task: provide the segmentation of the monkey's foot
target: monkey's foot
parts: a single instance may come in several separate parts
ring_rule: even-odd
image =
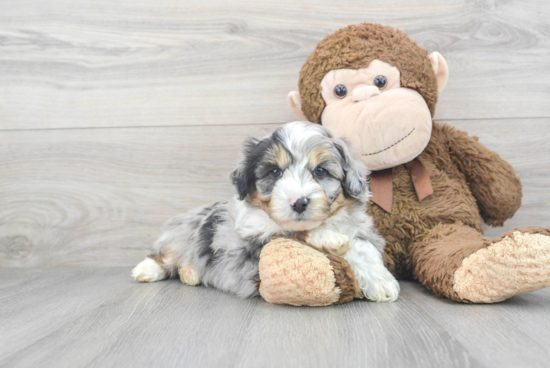
[[[499,302],[516,295],[540,289],[550,285],[550,230],[541,228],[524,228],[514,230],[496,240],[489,246],[479,250],[463,260],[462,265],[454,272],[453,289],[461,299],[475,303],[490,303]]]
[[[268,302],[278,304],[288,304],[298,306],[323,306],[347,302],[356,298],[363,298],[350,264],[342,258],[332,255],[322,253],[300,242],[290,239],[280,238],[271,241],[263,248],[260,256],[259,269],[260,282],[259,289],[260,295]]]

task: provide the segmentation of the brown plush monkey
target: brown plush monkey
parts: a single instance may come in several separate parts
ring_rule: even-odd
[[[550,286],[550,229],[531,227],[512,230],[495,239],[484,238],[480,215],[488,225],[500,226],[516,212],[521,203],[521,185],[511,166],[472,137],[449,126],[432,122],[438,95],[447,82],[448,70],[444,59],[437,51],[429,55],[403,32],[386,26],[365,23],[344,28],[322,40],[307,60],[300,73],[299,92],[290,92],[288,99],[291,108],[301,119],[325,125],[335,136],[345,138],[373,173],[371,180],[372,202],[367,210],[387,242],[385,264],[400,279],[414,278],[440,296],[467,303],[490,303],[504,300],[514,295]],[[358,295],[349,265],[341,258],[308,251],[305,246],[290,240],[280,239],[264,247],[260,262],[260,293],[267,301],[300,305],[325,305],[347,301]]]

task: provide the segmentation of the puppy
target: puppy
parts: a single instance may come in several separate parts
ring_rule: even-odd
[[[366,180],[368,172],[360,162],[354,158],[345,142],[332,136],[320,125],[302,122],[285,124],[263,140],[250,139],[245,146],[244,157],[230,177],[238,192],[238,196],[228,202],[218,202],[175,217],[166,224],[154,246],[152,254],[133,269],[132,276],[142,282],[155,282],[178,274],[185,284],[211,286],[244,297],[257,295],[259,256],[263,246],[275,237],[291,237],[303,240],[313,247],[341,256],[348,261],[355,273],[359,286],[367,299],[388,302],[395,301],[399,293],[399,284],[385,267],[382,258],[385,242],[374,229],[372,220],[366,213],[366,204],[370,196]]]

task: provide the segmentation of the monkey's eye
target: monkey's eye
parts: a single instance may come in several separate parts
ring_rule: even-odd
[[[282,177],[283,173],[282,170],[281,170],[277,168],[271,171],[270,171],[269,175],[273,178],[277,179],[281,177]]]
[[[386,86],[387,82],[386,77],[382,75],[378,75],[380,76],[375,77],[373,83],[374,81],[374,85],[380,89],[382,89]]]
[[[313,171],[313,175],[319,178],[322,178],[326,176],[327,175],[327,171],[323,168],[322,167],[318,167]]]
[[[347,96],[347,89],[345,85],[341,84],[339,84],[334,87],[334,93],[336,97],[341,99]]]

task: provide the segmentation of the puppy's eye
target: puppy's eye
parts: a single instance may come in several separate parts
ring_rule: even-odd
[[[314,171],[313,173],[315,177],[321,178],[325,177],[327,175],[327,171],[323,168],[321,167],[317,167]]]
[[[275,170],[270,171],[269,175],[273,178],[280,178],[283,174],[282,170],[278,169],[273,169]]]
[[[345,85],[341,84],[338,84],[338,85],[334,87],[334,93],[336,97],[341,99],[347,96],[347,89]]]
[[[386,86],[387,82],[386,77],[382,75],[378,75],[380,76],[375,77],[373,82],[375,86],[379,88],[379,89],[383,89]]]

